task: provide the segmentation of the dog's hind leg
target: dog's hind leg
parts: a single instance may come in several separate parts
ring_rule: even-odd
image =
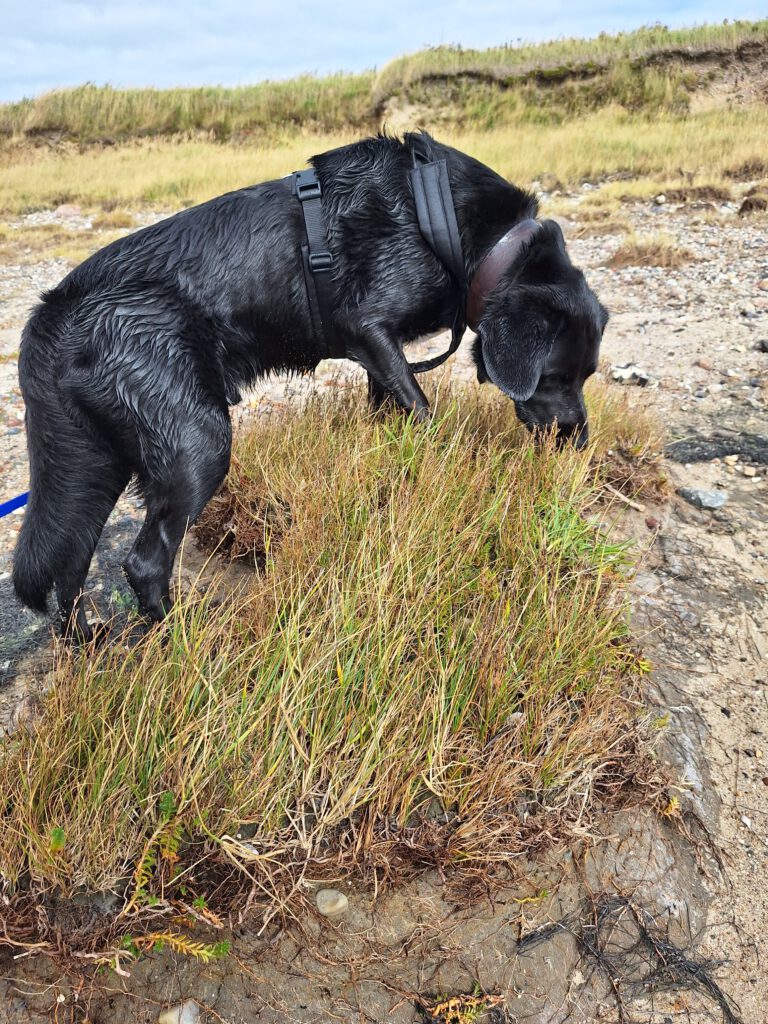
[[[147,506],[146,519],[124,564],[126,575],[137,595],[142,612],[153,620],[162,620],[170,605],[170,578],[176,553],[186,530],[196,519],[226,474],[229,464],[231,444],[231,426],[225,409],[210,407],[202,409],[199,405],[194,407],[194,418],[185,423],[174,422],[175,429],[182,442],[170,458],[164,460],[163,466],[146,470],[140,480]]]
[[[93,636],[84,611],[82,593],[91,560],[106,520],[130,477],[130,471],[108,447],[72,421],[60,405],[54,387],[42,396],[34,379],[25,392],[31,484],[29,505],[24,517],[14,557],[14,586],[19,597],[29,606],[44,612],[49,591],[55,589],[63,634],[73,639],[88,641]]]
[[[73,473],[74,492],[67,496],[71,532],[67,556],[55,573],[54,583],[63,635],[74,640],[87,643],[93,636],[93,631],[86,618],[83,600],[83,590],[93,554],[105,524],[120,495],[130,480],[130,470],[117,464],[114,460],[94,449],[85,456],[85,452],[80,453],[80,464],[70,465],[67,469]]]

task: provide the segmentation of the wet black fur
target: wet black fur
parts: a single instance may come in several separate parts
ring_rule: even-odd
[[[112,243],[84,262],[44,297],[24,329],[19,366],[26,413],[32,490],[14,558],[14,586],[22,602],[42,612],[54,586],[65,630],[89,636],[80,598],[94,550],[110,510],[132,477],[136,479],[148,507],[145,521],[124,565],[145,614],[158,619],[168,607],[171,565],[186,527],[197,517],[228,470],[231,436],[228,406],[239,400],[240,388],[273,371],[314,369],[322,355],[313,340],[299,247],[305,235],[300,207],[282,181],[271,181],[221,196]],[[323,189],[323,210],[334,262],[335,329],[348,354],[368,371],[372,403],[390,400],[423,416],[428,404],[402,353],[402,344],[452,325],[456,300],[455,285],[419,233],[410,183],[411,145],[418,144],[435,159],[446,158],[469,279],[488,249],[515,223],[537,215],[537,200],[470,157],[421,136],[371,138],[312,159]],[[606,314],[568,258],[558,225],[546,221],[486,304],[474,351],[480,380],[491,379],[515,400],[520,418],[530,426],[558,423],[559,432],[583,442],[587,425],[580,385],[594,366]]]

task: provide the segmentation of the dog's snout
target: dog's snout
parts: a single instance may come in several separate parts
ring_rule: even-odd
[[[587,446],[589,436],[587,423],[583,421],[575,421],[571,423],[558,423],[557,430],[557,442],[559,447],[563,447],[570,442],[577,450],[582,450]]]

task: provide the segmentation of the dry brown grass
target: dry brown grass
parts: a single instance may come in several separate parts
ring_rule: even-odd
[[[630,233],[632,228],[628,221],[616,218],[606,218],[592,219],[582,223],[580,214],[572,227],[569,237],[576,238],[599,237],[599,236]]]
[[[617,250],[604,262],[604,266],[615,269],[650,266],[672,269],[680,267],[695,257],[691,250],[681,245],[668,235],[662,232],[658,232],[652,235],[641,236],[633,234],[622,242]]]
[[[733,190],[727,185],[705,184],[701,185],[690,185],[673,187],[664,191],[667,202],[688,204],[691,203],[724,203],[730,201],[733,197]]]
[[[765,212],[768,208],[768,183],[762,183],[749,189],[743,199],[738,212],[740,216]]]
[[[92,225],[94,229],[99,230],[114,228],[130,228],[135,226],[135,219],[133,215],[125,211],[116,210],[105,211],[93,218]]]
[[[96,251],[125,234],[125,230],[117,230],[106,225],[99,229],[68,228],[65,223],[48,224],[5,227],[0,233],[0,263],[35,264],[41,261],[56,258],[65,260],[73,266],[84,260]],[[118,222],[122,224],[126,217],[119,217]],[[134,218],[127,218],[131,224]]]
[[[524,185],[548,172],[569,185],[622,175],[585,197],[584,209],[618,209],[622,201],[646,201],[664,190],[688,187],[720,187],[730,168],[761,158],[768,129],[768,113],[763,105],[725,111],[711,111],[686,117],[663,116],[651,122],[613,106],[557,124],[518,124],[487,131],[449,126],[436,132],[437,137],[477,157],[511,180]],[[63,153],[24,149],[5,155],[0,183],[0,211],[19,213],[54,207],[65,201],[110,210],[150,206],[173,210],[246,185],[282,175],[304,165],[310,155],[353,141],[362,132],[350,130],[327,134],[280,130],[268,145],[225,145],[199,141],[157,141]]]

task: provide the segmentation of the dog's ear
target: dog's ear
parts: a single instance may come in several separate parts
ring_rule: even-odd
[[[599,317],[601,333],[604,331],[610,319],[610,314],[607,308],[602,303],[598,302]]]
[[[480,347],[483,365],[488,379],[516,401],[527,401],[537,388],[544,366],[562,322],[562,318],[553,308],[527,294],[525,289],[518,289],[515,294],[507,296],[505,301],[491,307],[479,326]]]

